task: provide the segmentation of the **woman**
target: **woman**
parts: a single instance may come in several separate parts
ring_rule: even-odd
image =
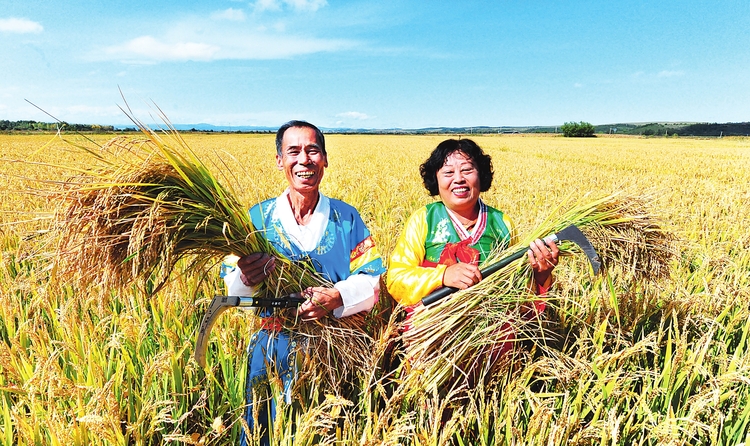
[[[500,211],[486,205],[480,198],[480,193],[489,190],[493,177],[492,159],[474,142],[468,139],[458,140],[451,139],[441,142],[419,169],[425,186],[432,196],[439,195],[440,200],[419,209],[410,216],[391,256],[387,278],[387,290],[406,310],[408,319],[423,297],[441,286],[465,289],[483,280],[478,265],[496,248],[509,246],[512,237],[512,227],[507,217]],[[537,239],[530,246],[528,257],[533,273],[532,291],[541,296],[545,295],[553,280],[552,272],[558,261],[559,250],[555,244]],[[539,312],[544,306],[536,306]]]

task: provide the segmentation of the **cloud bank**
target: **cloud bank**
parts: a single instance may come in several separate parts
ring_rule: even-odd
[[[220,47],[204,43],[188,42],[163,42],[151,36],[142,36],[120,45],[107,48],[106,53],[116,58],[131,60],[146,61],[154,62],[159,61],[185,61],[189,60],[198,61],[208,61],[214,59],[215,55],[220,51]]]
[[[199,17],[187,18],[165,26],[159,34],[137,36],[121,43],[112,44],[98,51],[92,51],[90,58],[98,60],[114,60],[129,63],[147,63],[195,61],[280,59],[316,53],[341,51],[357,47],[360,43],[351,39],[318,37],[314,28],[300,25],[308,23],[310,12],[325,6],[327,2],[320,0],[259,0],[254,7],[269,10],[286,8],[291,9],[296,13],[272,13],[247,15],[242,9],[229,8],[212,12],[209,20]],[[324,29],[316,31],[322,33],[328,31]]]
[[[43,32],[43,26],[36,22],[22,18],[7,18],[5,19],[0,19],[0,32],[23,34],[38,34]]]

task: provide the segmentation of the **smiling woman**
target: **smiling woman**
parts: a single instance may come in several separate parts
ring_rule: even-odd
[[[450,209],[467,229],[477,221],[479,209],[476,205],[479,199],[479,193],[488,190],[492,181],[492,166],[490,157],[484,154],[478,146],[469,140],[465,140],[464,150],[458,150],[448,141],[441,143],[431,157],[423,166],[421,170],[424,179],[429,184],[428,189],[432,195],[438,194],[446,207]],[[427,174],[429,169],[436,167],[442,163],[436,174]],[[453,150],[446,157],[445,152]]]
[[[493,175],[492,159],[473,141],[468,139],[456,140],[450,139],[439,144],[419,169],[425,186],[432,196],[439,195],[440,201],[428,205],[416,211],[407,222],[391,258],[388,279],[388,288],[394,298],[407,307],[407,313],[424,295],[441,286],[465,289],[483,280],[478,265],[494,250],[512,243],[511,223],[504,213],[485,204],[480,198],[480,193],[490,189]],[[543,295],[552,283],[552,270],[557,263],[558,248],[552,243],[546,244],[538,240],[530,245],[529,260],[535,273],[536,291]]]
[[[432,196],[439,195],[440,200],[418,209],[408,220],[391,255],[387,282],[388,292],[405,308],[406,320],[402,328],[404,343],[409,349],[409,334],[424,329],[424,320],[418,322],[414,315],[425,309],[420,300],[434,290],[442,286],[465,290],[479,283],[483,278],[479,265],[498,249],[506,249],[512,242],[511,225],[504,213],[485,204],[480,198],[480,193],[488,190],[492,183],[493,170],[491,158],[474,141],[466,139],[458,140],[449,139],[439,144],[419,169],[425,186]],[[552,283],[552,271],[558,263],[559,250],[553,242],[545,243],[537,239],[529,247],[528,256],[534,279],[530,290],[544,298]],[[477,350],[477,355],[485,358],[491,368],[512,349],[516,336],[514,327],[507,323],[491,331],[490,340]],[[442,383],[451,386],[465,384],[473,388],[476,384],[480,362],[457,363],[466,379],[460,379],[457,374]],[[546,303],[542,298],[529,305],[528,318],[532,318],[544,311]],[[408,354],[409,361],[420,361],[419,357]],[[449,416],[451,412],[447,411],[442,415]]]

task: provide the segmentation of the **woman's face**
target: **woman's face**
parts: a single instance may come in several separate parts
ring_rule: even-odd
[[[458,213],[463,211],[470,212],[475,209],[480,193],[480,181],[479,172],[473,160],[463,152],[459,151],[455,151],[448,156],[443,166],[437,172],[437,179],[439,195],[443,203],[451,210]]]

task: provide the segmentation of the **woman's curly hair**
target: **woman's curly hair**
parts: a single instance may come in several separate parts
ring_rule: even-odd
[[[440,143],[433,151],[425,162],[420,165],[420,174],[422,177],[424,186],[429,192],[431,196],[435,196],[439,194],[437,175],[438,170],[443,167],[448,156],[457,151],[461,152],[468,156],[474,163],[479,173],[480,185],[480,192],[488,191],[492,183],[494,173],[491,156],[487,154],[473,141],[469,139],[463,139],[459,140],[449,139]]]

